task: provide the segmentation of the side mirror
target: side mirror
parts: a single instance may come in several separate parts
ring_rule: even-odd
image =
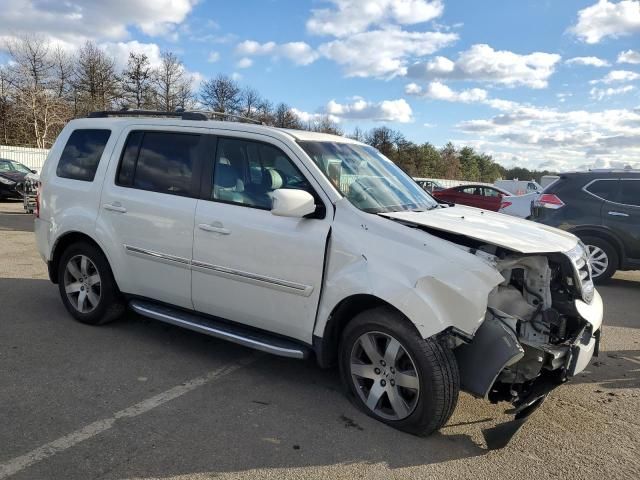
[[[272,205],[271,214],[278,216],[302,218],[307,215],[314,213],[316,209],[315,201],[312,195],[304,190],[292,189],[277,189],[272,192]]]
[[[33,169],[30,170],[32,174],[37,174],[37,170]]]

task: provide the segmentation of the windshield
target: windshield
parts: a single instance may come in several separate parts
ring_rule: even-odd
[[[23,173],[31,173],[31,171],[25,166],[19,163],[9,160],[0,160],[0,171],[17,171]]]
[[[428,210],[436,207],[438,203],[397,166],[373,147],[356,144],[329,142],[299,142],[300,145],[330,181],[354,206],[368,213],[377,213],[413,210]]]

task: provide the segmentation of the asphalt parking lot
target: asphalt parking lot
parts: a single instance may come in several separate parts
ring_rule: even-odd
[[[640,272],[619,273],[609,285],[600,288],[606,307],[602,352],[585,373],[554,392],[505,449],[488,452],[481,431],[510,418],[502,413],[506,405],[491,405],[463,394],[452,418],[442,432],[424,440],[401,433],[360,414],[343,396],[336,372],[319,370],[314,363],[283,359],[261,354],[211,338],[128,314],[124,319],[105,327],[91,327],[74,322],[59,301],[57,287],[47,280],[46,269],[36,251],[30,215],[23,214],[20,202],[0,202],[0,451],[0,479],[72,479],[339,478],[497,478],[520,479],[561,478],[640,478]]]

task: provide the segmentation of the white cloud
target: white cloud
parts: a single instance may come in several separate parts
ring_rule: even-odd
[[[509,163],[511,158],[517,158],[520,165],[536,168],[547,166],[560,171],[584,165],[595,165],[606,166],[616,162],[640,166],[640,109],[636,111],[629,109],[611,109],[593,112],[582,110],[561,111],[546,107],[540,107],[512,102],[510,108],[488,119],[475,119],[459,123],[457,127],[469,137],[459,142],[481,145],[483,150],[494,154],[495,158]]]
[[[281,44],[273,42],[260,43],[252,40],[247,40],[240,43],[236,46],[236,53],[245,57],[256,56],[270,56],[275,59],[281,58],[285,58],[298,65],[307,65],[314,62],[318,58],[318,54],[307,44],[303,42],[292,42]]]
[[[342,120],[360,120],[383,121],[405,123],[411,122],[413,113],[411,107],[404,99],[390,100],[386,100],[379,102],[371,102],[359,97],[355,97],[351,103],[341,104],[332,99],[323,110],[323,113]]]
[[[640,74],[632,71],[622,70],[614,70],[609,72],[606,76],[599,80],[593,80],[589,82],[592,84],[602,83],[606,84],[635,81],[634,80],[640,79]]]
[[[207,61],[207,62],[212,63],[218,62],[220,59],[220,53],[216,51],[212,51],[208,54]]]
[[[253,65],[253,61],[252,59],[247,57],[242,57],[236,64],[236,68],[243,69],[251,67]]]
[[[579,65],[599,67],[605,67],[610,66],[609,62],[600,58],[591,56],[585,57],[576,57],[566,60],[565,63],[569,65]]]
[[[431,82],[424,88],[414,83],[408,84],[405,88],[405,93],[411,95],[452,102],[471,103],[484,102],[488,95],[486,90],[478,88],[474,88],[460,91],[455,91],[446,85],[438,81]]]
[[[78,46],[87,40],[110,41],[126,40],[129,36],[129,27],[136,27],[149,36],[171,35],[175,33],[176,27],[184,21],[197,0],[155,0],[151,2],[147,0],[89,0],[81,1],[27,0],[3,0],[0,18],[0,37],[6,40],[15,35],[40,34],[49,40],[69,46]]]
[[[607,0],[599,0],[598,2],[578,12],[578,22],[569,30],[573,33],[581,40],[587,43],[592,44],[599,43],[603,38],[608,37],[616,38],[640,32],[640,1],[636,0],[623,0],[619,2],[611,2]]]
[[[413,77],[427,80],[436,79],[440,80],[447,79],[468,80],[479,81],[512,87],[521,85],[533,88],[547,88],[549,77],[554,73],[556,64],[562,59],[559,55],[541,52],[522,55],[509,51],[497,51],[485,44],[476,44],[466,51],[460,53],[456,61],[452,62],[444,57],[438,57],[429,61],[415,64],[408,69],[408,74]]]
[[[409,32],[394,28],[383,30],[376,30],[355,34],[345,38],[335,40],[321,45],[318,50],[325,57],[343,66],[346,75],[352,77],[389,77],[406,75],[408,61],[413,58],[429,55],[442,48],[453,43],[458,39],[458,35],[453,33],[433,32]]]
[[[640,51],[629,50],[620,52],[617,59],[617,63],[640,64]]]
[[[306,25],[309,32],[315,34],[342,37],[366,31],[370,26],[382,26],[391,24],[410,25],[426,22],[440,16],[444,9],[443,2],[439,0],[327,0],[335,8],[312,9],[312,14]]]
[[[126,67],[128,61],[129,53],[144,54],[146,55],[152,68],[158,67],[161,63],[161,54],[159,46],[153,43],[141,43],[137,41],[131,41],[127,42],[106,42],[99,45],[106,53],[114,58],[116,63],[116,69],[121,70]]]
[[[627,93],[634,90],[636,88],[631,85],[627,85],[615,88],[610,87],[605,89],[593,88],[590,91],[590,97],[599,101],[611,96],[619,95]]]

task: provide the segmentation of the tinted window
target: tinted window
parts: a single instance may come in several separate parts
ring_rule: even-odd
[[[280,188],[303,189],[313,194],[312,188],[297,168],[281,150],[273,146],[258,142],[234,139],[220,139],[218,143],[213,178],[212,199],[235,203],[263,209],[271,209],[271,193],[275,190]]]
[[[117,184],[141,189],[176,195],[188,195],[192,194],[193,171],[196,161],[202,135],[161,132],[132,132],[128,138],[122,156],[118,174]]]
[[[617,192],[618,184],[618,180],[596,180],[587,187],[586,190],[595,195],[601,198],[608,200],[614,200]]]
[[[619,181],[620,189],[619,195],[617,201],[622,204],[640,206],[640,180],[624,180],[620,182]]]
[[[81,129],[83,130],[75,130],[71,135],[63,151],[57,167],[56,173],[59,177],[85,181],[93,181],[98,165],[106,144],[111,134],[110,130]]]

